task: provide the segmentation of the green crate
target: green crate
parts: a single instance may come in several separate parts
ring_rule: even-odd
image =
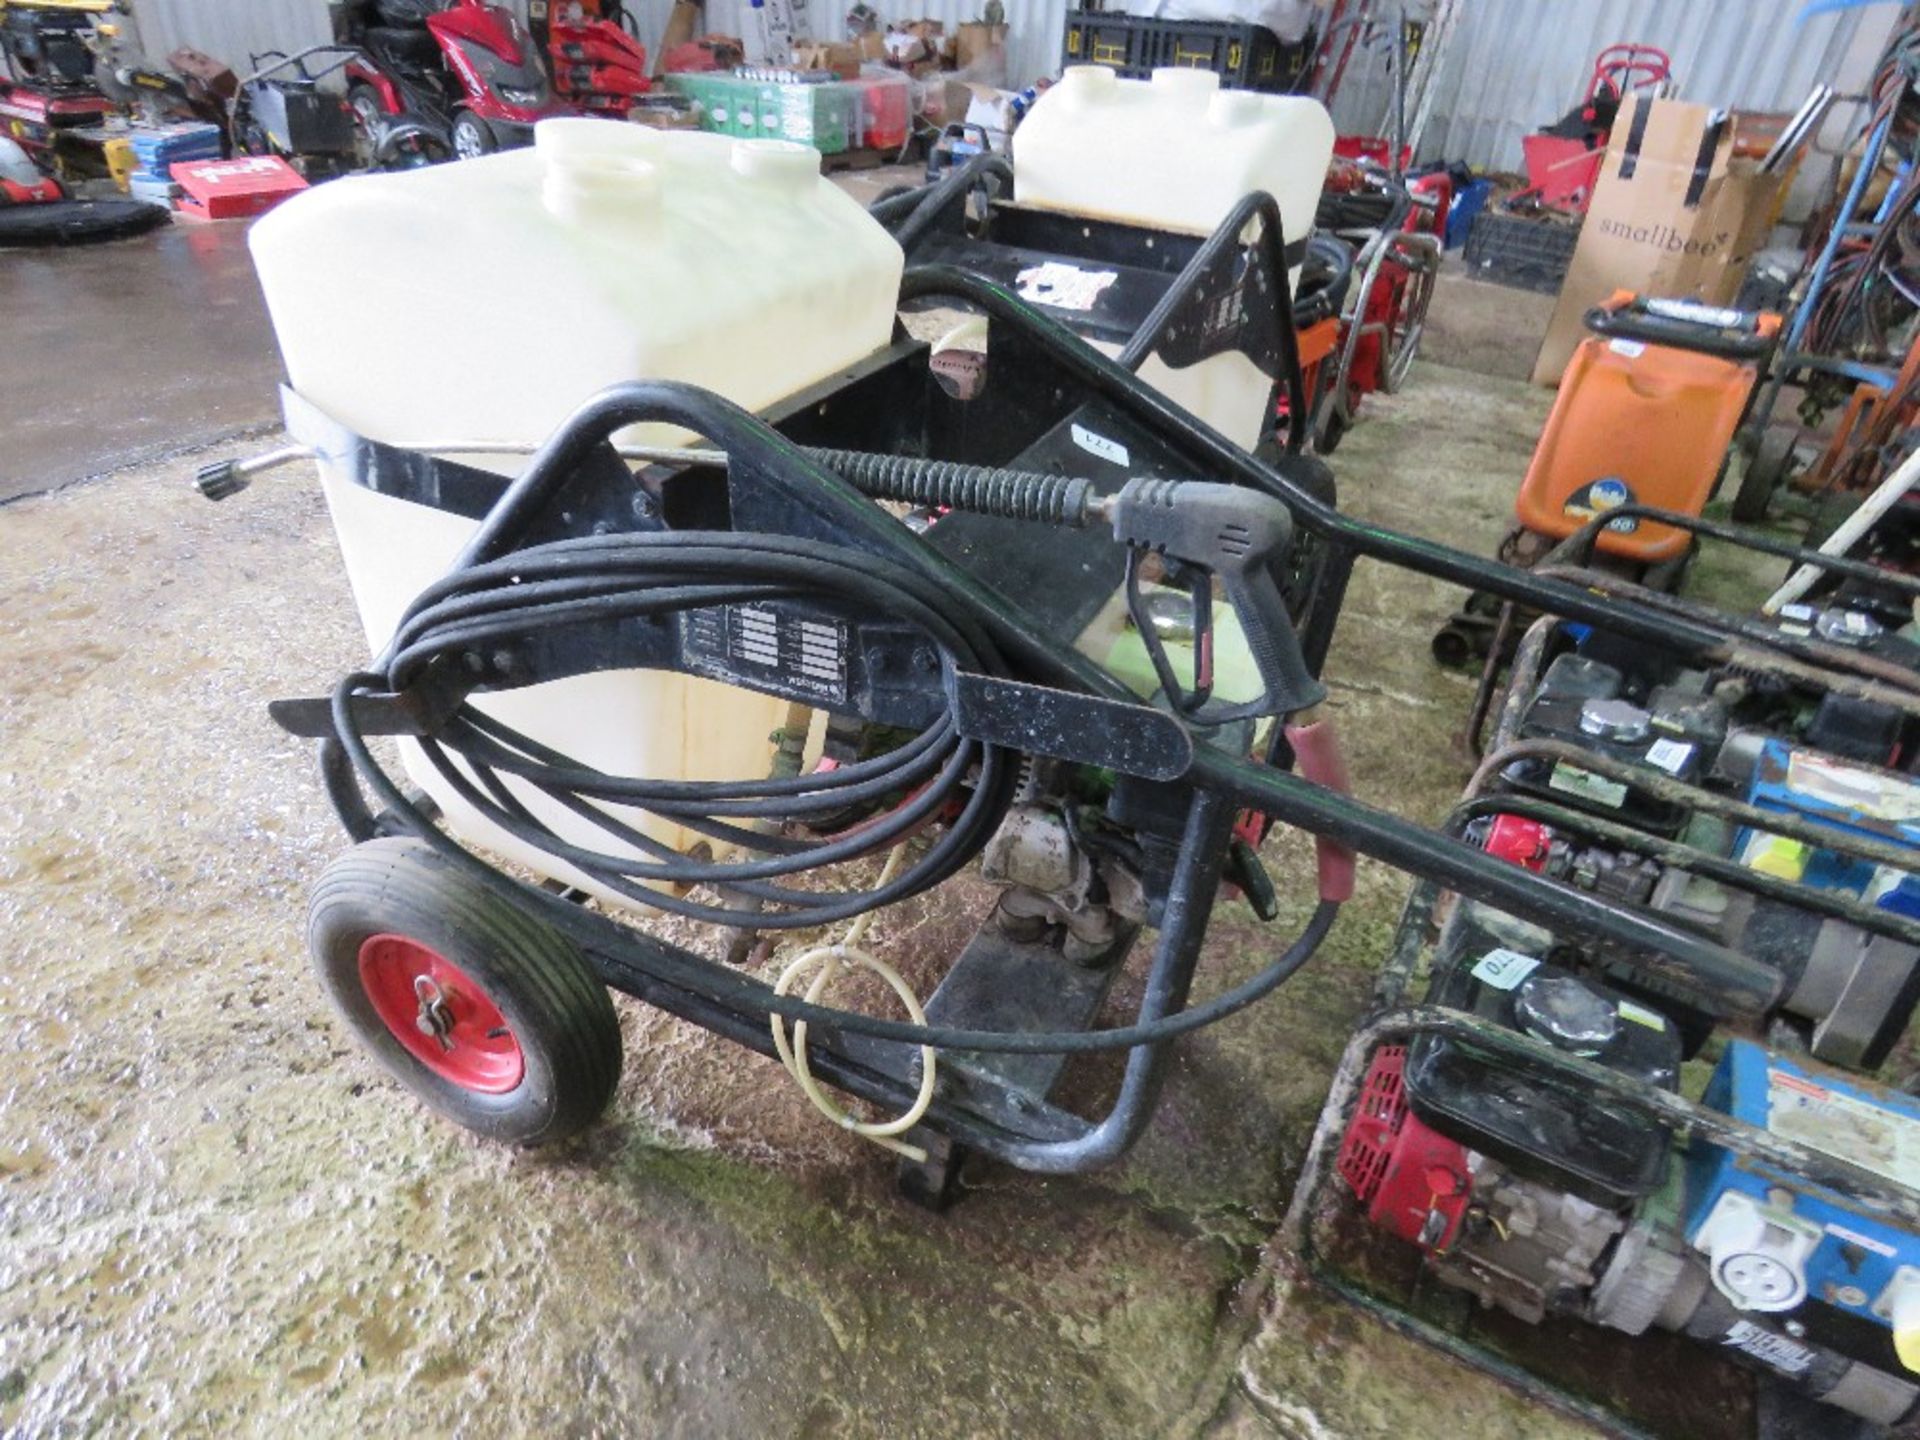
[[[860,98],[856,87],[838,82],[796,83],[764,82],[759,87],[757,111],[762,136],[809,145],[827,155],[847,150],[857,129],[857,114]]]
[[[702,129],[749,138],[781,139],[812,146],[826,155],[846,151],[860,133],[861,86],[842,82],[788,82],[709,73],[669,75],[670,86],[699,105]]]
[[[698,105],[701,129],[716,133],[758,135],[757,118],[754,113],[755,90],[731,75],[708,72],[671,74],[666,78],[670,87]],[[743,129],[740,116],[744,104],[747,119]]]

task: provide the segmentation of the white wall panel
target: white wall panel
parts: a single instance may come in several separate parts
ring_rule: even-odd
[[[1584,92],[1595,56],[1608,44],[1631,41],[1653,44],[1670,52],[1680,99],[1747,109],[1793,110],[1820,81],[1858,84],[1860,75],[1843,76],[1849,56],[1864,54],[1869,66],[1900,10],[1891,3],[1794,22],[1799,0],[1462,0],[1462,12],[1444,63],[1420,158],[1462,160],[1478,168],[1519,170],[1522,135],[1559,118]],[[1388,97],[1384,54],[1369,52],[1353,62],[1334,108],[1341,131],[1380,133]]]
[[[134,0],[133,11],[141,43],[149,58],[157,65],[173,49],[187,45],[228,63],[237,73],[246,74],[249,55],[270,50],[292,51],[332,39],[326,0]]]

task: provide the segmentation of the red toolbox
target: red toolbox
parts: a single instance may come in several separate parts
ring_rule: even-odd
[[[177,203],[179,213],[190,218],[213,220],[251,217],[262,213],[289,196],[308,188],[305,178],[279,157],[261,156],[173,165],[170,176],[182,191]]]

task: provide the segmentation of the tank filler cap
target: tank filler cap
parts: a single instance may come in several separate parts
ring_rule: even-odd
[[[1627,701],[1616,699],[1588,699],[1581,707],[1579,726],[1582,733],[1603,740],[1627,743],[1635,743],[1646,738],[1650,729],[1650,716],[1647,711]]]
[[[1070,106],[1112,95],[1117,87],[1118,77],[1113,69],[1099,64],[1084,64],[1066,67],[1060,81],[1053,89]]]
[[[1514,1012],[1525,1032],[1571,1054],[1589,1058],[1601,1054],[1618,1033],[1619,1019],[1615,1005],[1573,976],[1535,974],[1523,982],[1516,993]]]
[[[1171,66],[1152,69],[1151,82],[1155,89],[1192,104],[1205,105],[1220,91],[1220,76],[1215,72],[1187,66]]]
[[[1808,1296],[1805,1263],[1825,1233],[1820,1226],[1795,1216],[1790,1209],[1770,1205],[1742,1191],[1724,1190],[1693,1237],[1692,1244],[1709,1256],[1709,1272],[1714,1286],[1739,1309],[1760,1312],[1781,1312],[1795,1308]]]
[[[661,183],[657,167],[646,157],[646,140],[634,145],[625,131],[640,132],[644,127],[616,126],[602,120],[568,117],[543,121],[535,126],[535,149],[541,163],[543,205],[552,214],[563,221],[586,221],[612,213],[629,216],[649,211]]]
[[[734,172],[744,178],[788,189],[805,189],[821,179],[821,155],[811,146],[788,141],[765,139],[744,139],[735,141],[732,147],[731,162]]]

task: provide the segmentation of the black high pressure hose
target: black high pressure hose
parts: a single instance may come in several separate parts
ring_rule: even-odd
[[[657,780],[605,775],[467,705],[421,748],[457,794],[509,834],[582,870],[606,888],[648,906],[712,923],[739,924],[741,911],[700,903],[638,882],[717,885],[787,908],[753,914],[756,928],[818,927],[920,893],[964,867],[997,828],[1018,784],[1018,755],[961,737],[949,714],[891,753],[821,774],[722,782]],[[379,672],[347,676],[332,697],[335,734],[353,766],[395,819],[462,870],[518,905],[534,907],[589,949],[633,943],[628,927],[503,874],[443,833],[377,762],[354,720],[355,693],[402,690],[435,661],[573,626],[661,623],[684,610],[763,600],[802,599],[821,606],[899,617],[925,633],[946,666],[1005,676],[1011,669],[989,626],[925,575],[888,558],[819,541],[759,533],[679,531],[585,537],[513,550],[465,563],[422,593],[402,619]],[[874,1039],[998,1053],[1076,1053],[1157,1045],[1230,1016],[1276,989],[1314,954],[1338,915],[1338,903],[1322,901],[1301,933],[1270,966],[1243,984],[1180,1014],[1105,1031],[1012,1033],[892,1022],[772,993],[757,981],[659,949],[651,961],[665,981],[727,1003]],[[812,455],[870,495],[1075,525],[1088,523],[1093,491],[1078,479],[849,453]],[[891,847],[939,816],[946,828],[921,857],[875,890],[819,892],[774,882]],[[766,858],[721,864],[679,853],[607,810],[608,805],[644,811]],[[896,799],[907,797],[854,831],[816,842],[761,832],[730,821],[805,820]],[[614,855],[565,840],[528,808],[507,780],[519,781],[638,853]]]
[[[757,912],[753,924],[768,929],[815,927],[905,898],[950,877],[978,852],[1001,822],[1018,779],[1016,755],[960,737],[950,715],[887,755],[814,775],[729,781],[675,781],[608,775],[516,731],[468,703],[438,733],[419,742],[429,760],[461,798],[516,839],[567,862],[617,894],[661,910],[714,924],[738,923],[740,912],[653,887],[719,884],[778,908]],[[994,641],[963,609],[947,603],[928,579],[883,558],[816,541],[761,533],[676,531],[587,537],[535,546],[453,573],[421,593],[400,623],[388,653],[387,684],[402,691],[432,663],[572,626],[669,621],[683,611],[765,601],[805,600],[852,614],[882,613],[915,627],[935,645],[945,667],[1002,676],[1009,670]],[[926,853],[881,889],[823,892],[777,882],[895,845],[954,805],[961,809]],[[607,806],[651,814],[723,843],[761,852],[761,858],[726,862],[696,859],[665,844]],[[514,776],[638,855],[592,848],[564,837],[536,815],[505,782]],[[843,813],[853,804],[888,805],[874,820],[843,836],[801,841],[732,822],[804,823]]]
[[[1012,1032],[972,1030],[888,1020],[778,994],[752,978],[658,948],[649,962],[665,982],[721,1002],[816,1026],[825,1031],[938,1049],[1010,1054],[1082,1054],[1162,1044],[1219,1022],[1261,1000],[1294,975],[1316,953],[1337,919],[1340,903],[1322,899],[1299,934],[1269,966],[1238,986],[1165,1018],[1105,1029],[1064,1032]],[[411,832],[464,873],[517,906],[544,912],[553,924],[588,949],[632,943],[628,927],[535,886],[510,877],[471,853],[440,829],[380,766],[354,722],[351,700],[356,694],[384,690],[387,677],[371,671],[345,676],[331,696],[335,731],[351,762],[389,812],[405,822]],[[729,924],[741,921],[740,912],[728,912]]]

